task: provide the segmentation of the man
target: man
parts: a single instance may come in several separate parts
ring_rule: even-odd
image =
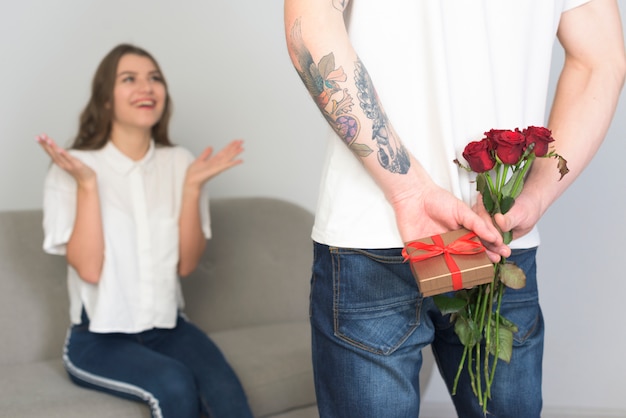
[[[511,362],[499,364],[487,411],[498,417],[539,417],[541,409],[541,368],[543,349],[543,321],[538,301],[534,261],[539,238],[535,225],[546,210],[585,168],[606,135],[624,81],[626,66],[622,29],[616,0],[517,0],[513,1],[388,0],[285,0],[285,29],[290,56],[305,85],[333,130],[329,140],[313,234],[315,249],[311,299],[313,358],[319,411],[322,417],[417,417],[419,412],[419,372],[422,348],[432,343],[438,366],[450,389],[463,351],[447,317],[440,315],[431,298],[423,298],[401,253],[404,242],[465,227],[475,232],[486,246],[492,262],[505,256],[524,270],[528,281],[523,290],[506,290],[501,313],[518,325]],[[550,61],[555,34],[567,53],[548,122],[557,152],[568,160],[569,173],[561,182],[553,159],[536,160],[520,195],[507,215],[496,215],[496,227],[477,199],[472,177],[454,164],[468,142],[481,139],[486,130],[544,126]],[[462,375],[454,401],[459,417],[484,416],[472,392],[467,375]],[[514,241],[506,247],[497,228],[513,233]]]

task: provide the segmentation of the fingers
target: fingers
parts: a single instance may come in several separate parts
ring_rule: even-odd
[[[497,262],[502,257],[509,257],[511,252],[510,248],[504,243],[502,236],[491,220],[487,212],[483,208],[482,216],[468,208],[464,211],[459,221],[462,226],[476,233],[487,250],[487,254],[492,262]],[[477,207],[478,212],[482,211]]]
[[[462,227],[475,232],[487,250],[491,260],[498,261],[501,256],[508,257],[511,251],[504,243],[502,237],[488,216],[482,217],[473,211],[467,204],[443,189],[433,186],[430,190],[394,201],[394,210],[400,234],[405,242],[415,239],[458,229]]]
[[[54,149],[54,141],[46,135],[42,134],[35,137],[36,142],[48,153],[52,152]]]
[[[505,215],[498,213],[494,215],[494,221],[503,232],[507,232],[511,230],[512,228],[512,223],[510,219],[510,215]]]
[[[55,164],[66,170],[69,169],[74,159],[68,154],[66,150],[58,146],[53,140],[45,136],[38,137],[38,141],[42,147],[51,158]]]
[[[36,137],[36,140],[48,155],[49,155],[55,164],[59,165],[63,164],[68,160],[68,155],[66,151],[62,148],[57,145],[52,139],[45,134],[43,134]]]
[[[510,256],[510,248],[502,241],[502,229],[495,222],[485,208],[481,198],[479,198],[473,208],[473,210],[485,223],[492,231],[495,229],[496,236],[499,240],[497,242],[482,240],[483,244],[487,249],[487,253],[492,262],[498,262],[501,257],[506,257]]]
[[[243,150],[243,142],[245,142],[241,139],[235,139],[230,142],[229,143],[225,148],[228,148],[239,149]]]
[[[206,148],[205,149],[200,155],[198,158],[200,160],[205,161],[210,157],[213,152],[213,147],[210,147],[210,146]]]
[[[509,256],[504,256],[489,250],[490,249],[486,248],[486,253],[488,257],[492,263],[498,263],[501,259],[503,257],[507,257]]]
[[[210,179],[244,161],[236,158],[243,150],[243,140],[233,140],[217,153],[214,153],[213,147],[207,147],[188,169],[187,178],[187,183],[196,187],[200,186]]]
[[[234,159],[243,152],[243,140],[233,140],[228,144],[221,150],[211,159],[213,164],[224,167],[224,169],[229,168],[242,162],[242,159]]]
[[[51,158],[54,164],[68,173],[77,181],[79,185],[92,186],[96,177],[96,175],[94,171],[80,160],[71,155],[68,151],[58,145],[50,138],[47,135],[43,134],[36,137],[36,140]]]
[[[502,241],[501,236],[493,224],[466,206],[461,204],[462,209],[458,219],[458,223],[465,228],[473,231],[484,241],[496,244]]]
[[[36,141],[41,144],[41,145],[50,147],[54,149],[61,150],[63,150],[55,141],[44,133],[43,134],[36,136]]]
[[[233,140],[217,153],[213,156],[213,147],[209,146],[210,147],[205,148],[198,158],[198,160],[207,161],[211,159],[214,160],[231,160],[241,153],[243,150],[243,140]]]
[[[244,151],[243,146],[243,140],[233,140],[225,147],[220,151],[219,155],[226,159],[231,160]]]
[[[506,232],[511,231],[514,239],[520,238],[532,230],[540,218],[540,214],[538,209],[536,206],[528,205],[521,199],[519,199],[510,211],[503,215],[501,214],[497,214],[493,217],[496,224],[501,230]]]
[[[531,231],[541,217],[540,206],[536,201],[521,194],[516,201],[512,208],[505,214],[498,213],[494,214],[492,223],[500,231],[500,234],[507,232],[512,232],[512,239],[515,240],[525,235]],[[508,255],[501,254],[506,257]]]

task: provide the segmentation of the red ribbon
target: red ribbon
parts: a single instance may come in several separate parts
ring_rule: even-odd
[[[433,244],[416,241],[408,243],[402,252],[405,261],[415,262],[425,260],[443,254],[446,263],[452,275],[453,290],[459,290],[463,288],[462,275],[458,266],[452,256],[452,254],[457,255],[470,255],[479,253],[485,251],[485,247],[479,242],[471,240],[477,236],[473,231],[460,237],[446,246],[439,234],[431,237]],[[412,248],[420,251],[419,255],[414,253],[419,251],[413,251],[409,254],[406,248]]]

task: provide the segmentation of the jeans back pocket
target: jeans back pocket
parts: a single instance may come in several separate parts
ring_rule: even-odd
[[[414,331],[418,327],[420,320],[420,309],[422,300],[413,277],[398,250],[359,250],[333,249],[333,307],[335,330],[337,337],[350,344],[373,353],[387,355],[393,353]]]

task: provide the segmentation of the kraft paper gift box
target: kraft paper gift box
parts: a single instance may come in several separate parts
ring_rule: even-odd
[[[421,293],[425,296],[431,296],[491,282],[494,276],[494,267],[478,238],[472,232],[464,229],[446,233],[409,242],[405,246],[403,253],[410,266]]]

